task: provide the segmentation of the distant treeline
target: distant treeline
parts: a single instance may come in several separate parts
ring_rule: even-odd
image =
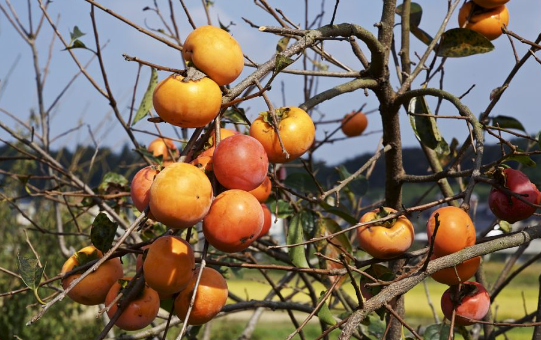
[[[141,156],[126,144],[120,152],[112,150],[106,147],[99,149],[96,155],[94,147],[78,147],[74,150],[62,149],[52,152],[52,156],[65,166],[73,170],[92,187],[98,186],[105,173],[110,172],[120,173],[130,180],[135,172],[144,165]],[[20,154],[6,144],[0,147],[0,169],[7,171],[12,171],[16,169],[25,169],[33,175],[44,175],[45,171],[43,165],[37,162],[24,166],[20,163],[14,168],[17,162],[25,161],[18,158]],[[403,152],[404,168],[408,174],[421,175],[430,174],[429,166],[423,151],[419,148],[404,148]],[[313,169],[316,174],[316,178],[324,185],[329,186],[340,178],[336,169],[340,164],[327,164],[321,161],[317,161]],[[370,191],[379,190],[384,187],[385,179],[385,164],[382,156],[377,162],[369,180]],[[373,155],[368,153],[347,160],[342,163],[350,173],[356,172]],[[499,159],[502,154],[501,145],[485,145],[483,163],[485,164]],[[534,167],[523,167],[523,170],[535,184],[541,185],[541,172]],[[462,169],[468,169],[472,167],[473,152],[471,148],[461,165]],[[303,167],[294,167],[288,173],[304,171]],[[537,163],[541,163],[541,155],[535,155],[531,157]],[[513,161],[508,164],[515,169],[519,164]],[[42,187],[38,181],[32,181],[33,186]],[[5,179],[0,173],[0,188]],[[527,146],[517,143],[523,149]]]

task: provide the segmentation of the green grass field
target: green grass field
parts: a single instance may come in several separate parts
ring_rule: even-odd
[[[538,277],[541,272],[541,264],[535,264],[522,273],[505,289],[500,293],[492,307],[492,313],[500,320],[517,319],[537,309],[538,287]],[[423,283],[414,288],[405,295],[406,311],[406,321],[415,328],[421,325],[435,324]],[[278,339],[287,337],[294,329],[286,313],[278,311],[266,311],[261,318],[253,339]],[[271,288],[257,272],[252,271],[244,273],[240,278],[230,277],[228,283],[230,291],[242,298],[260,300],[264,298]],[[229,335],[218,335],[213,331],[213,339],[234,339],[238,337],[252,312],[245,312],[241,315],[234,315],[215,320],[212,328]],[[427,288],[432,302],[441,321],[443,317],[439,306],[441,296],[447,286],[437,283],[431,279],[427,279]],[[488,283],[492,284],[502,269],[503,263],[484,263]],[[507,334],[509,339],[517,340],[530,339],[533,328],[517,328]],[[314,318],[305,331],[308,339],[313,339],[321,332],[317,318]],[[309,296],[305,291],[301,291],[296,294],[294,301],[299,302],[309,302]],[[354,289],[347,280],[343,285],[343,289],[355,299]],[[301,323],[307,315],[302,313],[296,313],[296,317]],[[321,284],[314,285],[317,294],[325,289]],[[293,292],[293,288],[287,288],[282,291],[285,297]],[[277,272],[270,275],[277,281],[280,276]],[[333,314],[337,315],[344,310],[333,310]],[[497,339],[504,339],[503,335]]]

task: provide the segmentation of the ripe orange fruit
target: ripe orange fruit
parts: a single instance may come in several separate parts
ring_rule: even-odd
[[[190,244],[184,240],[178,237],[168,235],[156,239],[150,246],[143,264],[143,268],[146,281],[150,287],[157,291],[161,298],[165,298],[185,288],[191,279],[195,265],[195,259],[193,250]]]
[[[129,303],[115,323],[116,326],[124,330],[130,331],[142,329],[150,324],[157,316],[160,306],[160,300],[157,292],[152,289],[146,284],[143,290],[138,297]],[[126,277],[114,283],[107,295],[105,302],[106,307],[111,304],[111,303],[131,278]],[[114,303],[107,312],[107,313],[110,318],[114,316],[118,308],[117,303]]]
[[[312,146],[315,136],[315,126],[310,116],[303,110],[297,107],[287,107],[276,110],[276,114],[279,121],[278,127],[285,149],[289,154],[289,158],[283,153],[281,145],[277,135],[274,129],[268,122],[272,120],[268,112],[262,113],[252,124],[250,128],[250,135],[258,140],[263,146],[268,156],[269,162],[276,163],[282,163],[289,162],[300,157]]]
[[[451,285],[455,285],[468,280],[475,275],[477,271],[480,264],[481,257],[479,256],[468,260],[454,267],[447,268],[437,271],[430,276],[436,281],[443,284]],[[432,256],[431,259],[437,258],[438,257]]]
[[[267,178],[268,166],[268,159],[265,151],[262,145],[253,137],[239,134],[226,138],[218,144],[212,158],[213,166],[213,170],[217,180],[225,187],[229,189],[239,189],[248,191],[256,188]]]
[[[427,222],[427,236],[430,243],[436,224],[435,215],[439,214],[438,219],[440,223],[435,239],[434,246],[434,254],[438,257],[444,256],[461,250],[466,247],[474,245],[476,241],[476,233],[474,224],[468,214],[463,210],[457,207],[451,206],[447,206],[438,209],[433,212]]]
[[[409,249],[414,239],[414,229],[412,223],[403,215],[386,222],[371,225],[358,228],[357,231],[360,247],[373,257],[379,259],[390,259],[399,256]],[[391,213],[397,213],[394,209],[386,207],[366,213],[360,219],[361,223],[367,222],[379,219],[384,217]]]
[[[220,128],[220,141],[221,141],[231,136],[237,135],[240,133],[237,131],[225,128]],[[214,147],[214,142],[215,134],[214,130],[213,130],[210,135],[209,140],[208,138],[208,143],[210,147]]]
[[[266,199],[267,200],[271,193],[272,189],[272,185],[270,179],[267,177],[265,177],[264,181],[256,188],[248,192],[257,198],[260,203],[265,203]]]
[[[154,178],[159,172],[154,166],[148,166],[138,171],[132,180],[130,194],[134,205],[141,213],[145,210],[149,203],[150,195],[150,187],[153,182]],[[149,210],[148,218],[153,218]]]
[[[86,305],[96,305],[104,302],[107,294],[112,285],[123,276],[123,272],[122,265],[119,258],[113,258],[100,265],[96,271],[88,275],[71,290],[66,294],[74,301]],[[75,267],[83,265],[93,260],[97,260],[103,257],[103,253],[93,246],[87,246],[74,254],[65,262],[60,273],[65,273],[74,269]],[[63,278],[62,283],[64,290],[76,279],[82,274],[76,273]]]
[[[193,307],[188,320],[188,324],[193,325],[200,325],[209,321],[217,315],[226,303],[228,296],[228,287],[226,281],[220,273],[210,267],[205,267],[202,273]],[[175,312],[181,320],[185,319],[195,288],[196,281],[200,268],[197,268],[190,283],[187,288],[180,292],[174,302]]]
[[[494,8],[505,4],[510,0],[473,0],[476,4],[482,7],[489,9]]]
[[[207,241],[217,249],[226,252],[234,252],[246,249],[260,234],[264,221],[264,215],[261,205],[254,196],[245,191],[241,190],[233,189],[224,192],[217,196],[213,202],[210,210],[203,220],[203,232]]]
[[[207,176],[199,169],[193,165],[185,163],[174,163],[163,169],[155,178],[150,189],[150,200],[149,198],[150,209],[155,219],[171,228],[184,228],[192,226],[203,219],[210,207],[213,197],[213,192],[211,184]]]
[[[261,204],[262,210],[263,208],[264,218],[264,222],[258,238],[260,238],[268,234],[272,224],[272,215],[269,209],[265,204]]]
[[[156,86],[153,96],[153,104],[156,111],[163,120],[173,125],[186,128],[192,128],[203,127],[213,120],[219,112],[222,101],[222,94],[218,85],[213,81],[206,77],[196,81],[183,82],[184,77],[177,74],[173,74],[163,80]]]
[[[344,116],[342,120],[341,125],[342,132],[348,137],[352,137],[361,135],[365,130],[368,124],[368,121],[366,115],[360,111],[354,111]]]
[[[178,155],[178,150],[173,141],[167,138],[162,138],[158,137],[152,141],[149,145],[147,149],[148,151],[152,152],[154,157],[158,157],[161,156],[164,161],[172,159],[171,154],[176,158]]]
[[[489,40],[493,40],[499,37],[502,33],[502,27],[509,25],[509,13],[505,5],[500,6],[489,9],[485,9],[478,6],[474,7],[474,3],[470,1],[464,4],[460,9],[458,18],[459,26],[471,29],[483,35]],[[473,7],[473,12],[468,23],[464,26],[472,8]]]
[[[239,44],[229,33],[222,29],[214,26],[202,26],[197,28],[189,34],[184,43],[182,54],[186,62],[191,62],[200,70],[219,85],[226,85],[234,81],[241,74],[244,64],[244,57]]]

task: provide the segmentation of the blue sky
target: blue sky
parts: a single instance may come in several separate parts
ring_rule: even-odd
[[[101,43],[109,42],[104,51],[105,65],[113,91],[125,118],[127,118],[138,65],[122,58],[123,53],[169,67],[182,68],[178,52],[128,26],[96,8],[96,15]],[[91,129],[100,146],[119,148],[130,141],[114,118],[107,102],[81,75],[55,109],[51,118],[51,137],[55,136],[75,126],[84,125],[79,130],[54,141],[53,148],[90,143],[89,133]],[[502,83],[516,62],[507,37],[501,37],[493,42],[496,48],[493,52],[468,58],[448,59],[445,68],[444,89],[459,96],[475,84],[475,88],[462,100],[477,115],[488,106],[490,91]],[[0,43],[3,47],[0,56],[0,107],[26,121],[38,105],[30,49],[14,31],[4,15],[0,13]],[[258,25],[278,26],[274,19],[249,0],[216,0],[210,11],[213,24],[235,22],[230,31],[249,57],[258,62],[265,62],[274,52],[278,38],[252,28],[241,19],[247,18]],[[522,122],[530,134],[537,134],[541,128],[538,102],[541,65],[532,58],[519,72],[506,93],[492,114],[514,116]],[[89,47],[94,48],[89,4],[82,0],[72,1],[54,1],[49,8],[50,14],[58,24],[59,31],[67,38],[75,25],[88,34],[80,39]],[[539,2],[512,0],[508,4],[511,20],[508,28],[533,42],[541,30],[541,7]],[[75,64],[56,39],[52,49],[53,56],[45,86],[45,102],[48,107],[77,70]],[[381,134],[374,133],[321,147],[314,156],[333,164],[376,149]],[[378,20],[382,1],[372,0],[340,0],[335,23],[349,22],[358,24],[376,33],[374,25]],[[367,98],[361,90],[321,104],[313,114],[315,121],[325,114],[324,120],[339,119],[352,110],[366,103],[366,109],[376,109],[379,103],[371,92]],[[144,7],[153,5],[151,0],[104,0],[100,3],[141,26],[149,28],[161,28],[157,17],[152,11],[141,11]],[[276,106],[282,106],[282,82],[284,87],[286,105],[296,106],[303,102],[301,77],[281,74],[277,77],[269,95]],[[446,13],[447,0],[418,0],[424,11],[420,27],[433,35]],[[293,22],[304,24],[305,1],[269,0],[273,7],[282,9]],[[335,57],[354,69],[361,69],[360,63],[353,55],[348,44],[343,42],[327,42],[325,48]],[[466,136],[465,123],[446,120],[438,124],[448,142],[455,136],[461,142]],[[45,22],[38,45],[41,68],[45,67],[52,34],[50,26]],[[405,146],[418,146],[405,112],[401,112],[403,142]],[[207,24],[200,1],[188,2],[191,14],[197,26]],[[263,99],[254,99],[243,105],[251,119],[266,108]],[[181,37],[185,37],[191,30],[178,3],[174,0]],[[26,1],[12,1],[13,6],[26,26],[28,18]],[[141,98],[150,74],[148,68],[143,68],[136,98],[136,106]],[[348,80],[338,79],[320,79],[318,89],[322,91]],[[382,126],[377,112],[369,116],[368,132],[378,131]],[[329,23],[335,2],[326,0],[324,4],[325,13],[323,23]],[[309,1],[308,11],[311,18],[321,11],[320,1]],[[93,62],[88,69],[99,84],[103,84],[97,62]],[[425,46],[412,36],[412,50],[422,56]],[[76,49],[76,56],[85,64],[91,56],[91,52]],[[137,129],[155,131],[153,124],[143,121],[135,125]],[[450,105],[444,105],[439,113],[447,115],[458,114]],[[318,138],[323,138],[324,130],[331,131],[336,125],[318,126]],[[152,136],[136,133],[137,140],[147,145]],[[527,46],[515,41],[519,58],[526,52]],[[34,26],[41,13],[33,0]],[[0,113],[0,119],[12,126],[17,126],[10,118]],[[171,128],[161,123],[162,132],[174,136]],[[447,28],[457,27],[456,12]],[[168,18],[167,2],[160,1],[162,9]],[[5,132],[0,131],[0,138],[11,139]],[[247,75],[253,70],[246,67],[242,77]],[[160,72],[160,80],[168,75],[164,72]],[[439,78],[430,85],[438,87]],[[297,63],[291,68],[300,68],[303,64]],[[435,110],[435,101],[429,101]],[[394,86],[398,88],[398,82],[394,79]],[[421,85],[418,80],[413,87]]]

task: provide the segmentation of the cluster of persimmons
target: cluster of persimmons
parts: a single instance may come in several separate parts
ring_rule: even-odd
[[[301,157],[314,143],[315,127],[311,117],[299,107],[284,107],[263,112],[251,124],[248,135],[224,128],[215,131],[210,126],[222,108],[222,88],[236,79],[242,73],[244,58],[240,46],[226,31],[212,26],[196,28],[186,39],[182,54],[190,69],[198,70],[185,76],[173,74],[156,85],[153,97],[154,108],[163,121],[182,128],[206,128],[211,130],[201,142],[199,150],[192,150],[179,161],[179,153],[174,143],[166,138],[158,138],[149,145],[148,150],[163,160],[163,164],[144,167],[137,172],[131,183],[131,196],[134,206],[149,218],[177,231],[192,227],[201,222],[205,241],[220,252],[231,253],[245,250],[256,240],[268,233],[271,223],[271,214],[265,203],[271,193],[272,185],[268,175],[269,163],[285,163]],[[136,330],[148,326],[157,315],[161,299],[174,298],[174,311],[184,321],[191,306],[188,324],[199,325],[210,321],[226,303],[228,292],[226,280],[218,271],[208,267],[196,267],[194,250],[189,242],[177,236],[175,232],[157,238],[144,249],[144,254],[138,256],[136,267],[144,272],[145,285],[140,293],[127,304],[115,324],[125,330]],[[360,247],[374,258],[386,260],[401,256],[414,242],[414,229],[411,222],[391,208],[379,208],[362,216],[357,233]],[[452,268],[443,269],[431,275],[435,281],[452,286],[442,297],[442,310],[448,318],[456,311],[456,322],[464,324],[481,319],[488,311],[490,300],[485,289],[477,283],[467,281],[476,273],[481,257],[475,257]],[[427,231],[433,259],[449,255],[476,243],[476,234],[473,222],[465,211],[456,206],[438,208],[427,221]],[[539,204],[541,194],[523,173],[511,169],[499,169],[494,176],[502,182],[490,194],[490,207],[498,218],[513,222],[524,219],[533,214],[536,208],[522,201]],[[68,294],[71,299],[85,305],[106,304],[109,316],[114,315],[118,307],[117,300],[131,278],[124,276],[120,259],[114,258],[104,263],[75,286]],[[507,12],[504,5],[506,1],[474,0],[461,9],[461,24],[478,31],[475,25],[477,10],[484,15],[495,8]],[[353,111],[341,120],[341,130],[349,137],[361,135],[369,122],[361,111]],[[93,245],[82,249],[66,261],[61,272],[66,273],[104,255]],[[483,295],[483,308],[477,306],[474,315],[466,311],[466,300]],[[65,289],[81,274],[77,273],[63,277],[62,285]],[[498,29],[507,24],[507,17],[499,14],[502,23]],[[491,40],[497,36],[478,30]]]
[[[478,256],[452,267],[439,270],[430,276],[436,281],[450,286],[442,295],[441,307],[444,314],[450,321],[455,313],[455,325],[470,325],[484,317],[490,308],[490,298],[485,288],[477,282],[468,281],[477,271],[482,257]],[[356,230],[360,247],[375,258],[384,260],[396,258],[408,250],[414,241],[414,229],[412,224],[404,215],[396,216],[397,210],[383,207],[362,215],[360,222],[367,224]],[[500,167],[493,172],[494,184],[489,196],[489,206],[493,213],[501,220],[512,223],[523,220],[533,215],[536,210],[535,205],[541,204],[541,193],[525,174],[518,170]],[[476,229],[470,217],[461,207],[447,206],[435,210],[428,219],[426,226],[431,253],[430,260],[449,255],[476,244]]]
[[[188,157],[177,162],[179,154],[175,144],[167,138],[158,138],[149,145],[148,150],[163,160],[163,164],[147,166],[136,173],[131,184],[131,196],[134,206],[148,217],[176,231],[185,229],[202,222],[205,240],[217,250],[228,253],[241,251],[249,247],[252,242],[267,233],[271,225],[271,214],[265,203],[271,192],[271,182],[268,176],[269,162],[280,163],[289,162],[303,155],[314,143],[315,127],[310,116],[302,109],[295,107],[284,107],[260,115],[252,124],[248,135],[224,128],[212,132],[201,150],[192,150]],[[172,233],[158,238],[144,248],[144,256],[139,254],[136,267],[143,269],[145,285],[140,294],[127,304],[115,324],[123,330],[136,330],[148,326],[158,313],[161,299],[174,298],[174,310],[181,320],[186,317],[196,286],[197,291],[187,324],[199,325],[207,322],[215,316],[226,303],[228,292],[226,280],[218,271],[208,267],[196,268],[194,251],[190,243]],[[224,30],[210,26],[196,28],[187,38],[183,47],[183,56],[190,70],[196,69],[195,76],[171,75],[156,85],[153,96],[153,105],[160,118],[170,124],[184,128],[208,127],[219,112],[222,104],[222,86],[234,81],[242,71],[244,58],[239,44]],[[68,294],[71,299],[85,305],[106,304],[108,315],[113,316],[118,308],[118,297],[131,279],[123,276],[123,268],[118,257],[107,261],[76,285]],[[65,263],[62,272],[66,273],[79,266],[102,257],[103,253],[92,245],[80,250]],[[81,274],[65,275],[62,283],[65,289]]]

